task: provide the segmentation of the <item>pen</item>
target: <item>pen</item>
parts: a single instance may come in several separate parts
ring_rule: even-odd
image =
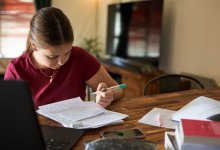
[[[115,90],[122,89],[126,87],[126,84],[121,84],[119,85],[113,86],[105,89],[105,91],[111,90]],[[93,95],[97,93],[95,92],[94,92],[90,94],[92,94]]]
[[[160,113],[158,113],[157,115],[157,119],[156,117],[158,123],[161,128],[163,125],[162,119]]]

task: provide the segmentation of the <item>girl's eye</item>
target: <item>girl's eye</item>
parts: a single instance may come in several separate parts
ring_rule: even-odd
[[[65,54],[68,55],[72,52],[70,50],[68,53]]]
[[[51,59],[55,59],[59,57],[57,56],[47,56],[47,58]]]

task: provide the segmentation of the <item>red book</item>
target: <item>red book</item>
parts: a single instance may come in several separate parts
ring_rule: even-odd
[[[220,138],[220,122],[209,121],[195,120],[186,119],[182,119],[182,122],[183,132],[185,136],[196,136],[205,137],[216,138]]]
[[[211,149],[215,150],[220,149],[220,122],[210,121],[202,120],[182,119],[181,120],[179,126],[178,128],[177,126],[176,132],[178,147],[181,149],[197,149],[201,150],[203,149],[207,149],[207,148],[211,150]]]

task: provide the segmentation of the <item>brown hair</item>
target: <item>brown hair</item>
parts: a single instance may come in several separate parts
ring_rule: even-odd
[[[54,46],[61,45],[61,44],[73,42],[74,38],[72,27],[68,18],[67,17],[60,9],[52,7],[46,7],[41,9],[33,16],[33,17],[30,23],[30,30],[27,39],[26,49],[27,51],[31,51],[31,46],[30,40],[32,40],[35,45],[39,47],[46,46],[51,45],[49,46]]]

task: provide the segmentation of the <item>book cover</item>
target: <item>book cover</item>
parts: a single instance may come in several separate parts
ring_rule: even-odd
[[[199,147],[203,145],[203,147],[205,146],[210,148],[211,150],[211,147],[220,149],[220,122],[211,121],[201,120],[183,119],[181,119],[179,129],[177,128],[178,137],[179,135],[177,142],[179,147],[184,146],[190,146]]]

